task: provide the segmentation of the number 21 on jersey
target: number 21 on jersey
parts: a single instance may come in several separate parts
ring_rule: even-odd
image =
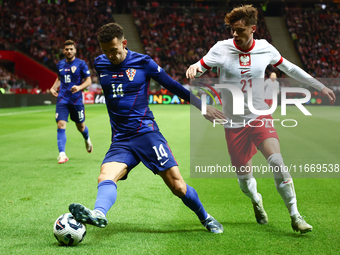
[[[242,85],[242,89],[241,89],[243,93],[247,93],[246,87],[248,82],[249,84],[250,89],[252,86],[252,79],[246,80],[244,79],[240,81],[241,85]]]

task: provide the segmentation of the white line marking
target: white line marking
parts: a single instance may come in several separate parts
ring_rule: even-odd
[[[19,114],[25,114],[29,113],[42,112],[54,110],[55,109],[50,109],[46,110],[42,110],[28,111],[18,112],[6,113],[0,114],[0,116],[16,115]]]
[[[3,113],[1,114],[0,112],[0,117],[3,116],[15,115],[19,114],[23,114],[32,113],[40,112],[53,111],[51,110],[55,111],[55,106],[54,108],[43,110],[26,111],[19,112]],[[93,107],[97,106],[101,106],[103,104],[92,104],[90,105],[85,105],[85,108]],[[2,109],[6,109],[8,108],[4,108]]]

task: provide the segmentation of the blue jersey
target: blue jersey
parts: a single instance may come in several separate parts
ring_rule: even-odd
[[[82,99],[82,91],[79,91],[73,94],[70,90],[74,85],[82,85],[82,79],[90,76],[90,72],[86,63],[82,60],[76,58],[71,62],[67,62],[66,59],[61,60],[57,65],[58,72],[58,76],[60,80],[60,84],[58,97],[57,102],[59,104],[68,104],[81,105],[83,104]]]
[[[180,84],[169,77],[163,69],[154,62],[149,56],[131,51],[127,49],[128,53],[124,61],[117,65],[111,63],[105,54],[98,56],[94,62],[94,66],[99,76],[101,85],[104,92],[107,108],[110,119],[112,131],[112,141],[116,141],[121,139],[128,138],[147,132],[159,130],[152,113],[148,106],[148,97],[150,77],[151,77],[171,92],[178,95],[186,101],[190,101],[190,92]]]

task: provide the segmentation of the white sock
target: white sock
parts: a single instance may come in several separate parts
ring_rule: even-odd
[[[253,203],[258,203],[258,202],[260,199],[257,192],[257,183],[251,172],[245,175],[237,175],[239,185],[244,194],[250,198]]]
[[[105,216],[105,215],[102,211],[98,210],[93,210],[97,212],[99,212],[104,218]]]
[[[65,152],[61,152],[60,151],[59,156],[65,156],[66,155]]]
[[[267,159],[269,166],[271,166],[273,170],[276,189],[281,196],[291,216],[296,215],[294,214],[299,214],[297,207],[297,201],[293,181],[289,172],[285,170],[285,166],[283,160],[283,159],[280,153],[274,153]]]

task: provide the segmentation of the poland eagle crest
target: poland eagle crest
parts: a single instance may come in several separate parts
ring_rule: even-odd
[[[240,66],[250,66],[251,64],[250,54],[239,54],[239,60]]]

